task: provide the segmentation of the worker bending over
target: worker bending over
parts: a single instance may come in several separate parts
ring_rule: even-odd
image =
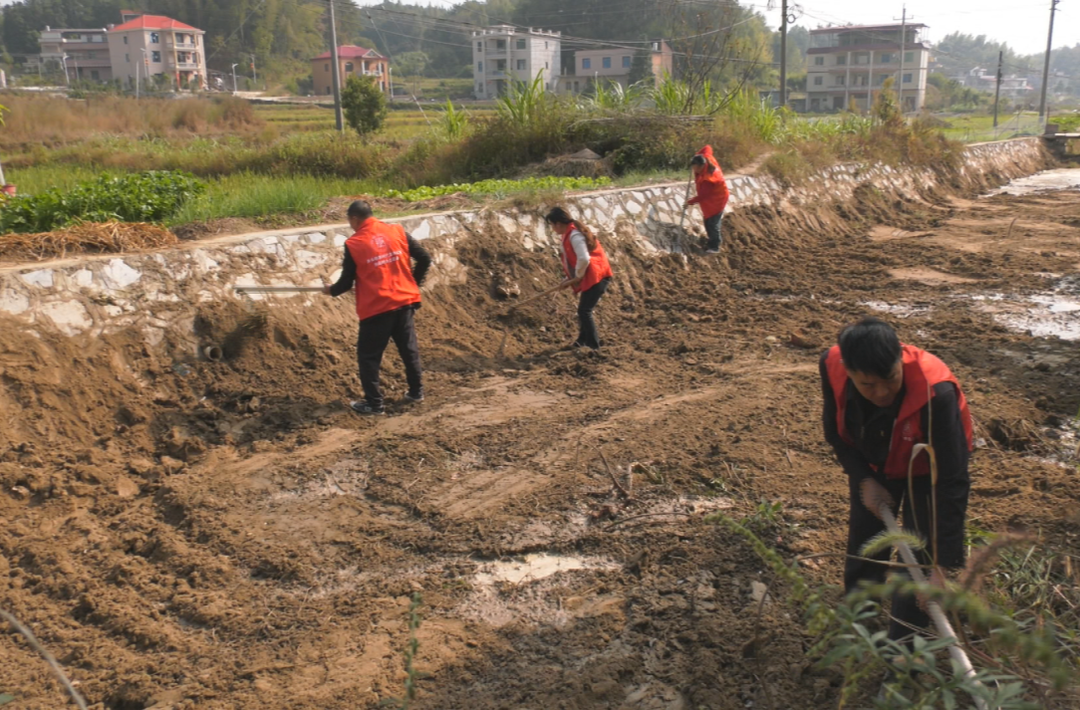
[[[700,205],[708,238],[706,253],[719,254],[721,245],[721,228],[723,213],[729,199],[729,190],[722,171],[714,156],[710,145],[706,145],[691,159],[691,169],[695,180],[696,196],[686,201],[686,206]]]
[[[432,262],[428,252],[399,225],[384,223],[374,218],[371,207],[364,201],[354,201],[347,210],[348,221],[355,233],[346,241],[341,276],[335,284],[323,286],[323,293],[333,297],[343,294],[355,285],[356,310],[360,321],[357,348],[358,365],[364,400],[351,402],[352,409],[361,415],[384,414],[384,402],[380,382],[381,361],[389,340],[393,339],[404,364],[408,386],[405,403],[417,403],[424,399],[420,358],[414,322],[414,311],[421,306],[420,287]]]
[[[885,529],[883,523],[865,506],[859,495],[862,479],[873,478],[886,488],[895,503],[894,516],[903,502],[905,529],[916,533],[927,542],[920,561],[931,565],[935,553],[937,566],[930,577],[932,583],[944,584],[939,568],[954,569],[964,566],[964,527],[970,484],[968,465],[972,444],[972,423],[968,405],[956,378],[939,358],[914,346],[902,344],[891,326],[875,318],[867,318],[845,328],[839,335],[838,344],[824,353],[819,364],[824,401],[823,421],[826,440],[831,444],[850,482],[850,514],[844,582],[845,591],[851,593],[863,579],[877,583],[884,581],[887,566],[860,558],[864,544]],[[928,628],[929,619],[912,596],[896,594],[893,599],[889,639],[900,641],[912,635],[912,630]],[[927,452],[918,453],[909,479],[909,463],[916,444],[932,444],[939,474],[935,492]],[[891,551],[885,550],[873,559],[887,560]],[[936,518],[931,514],[936,493]]]
[[[601,345],[593,316],[594,309],[607,289],[613,274],[605,252],[597,237],[587,228],[574,219],[562,207],[553,207],[544,219],[561,237],[561,262],[566,278],[561,287],[570,287],[579,297],[578,315],[579,325],[579,336],[566,349],[586,347],[596,351]]]

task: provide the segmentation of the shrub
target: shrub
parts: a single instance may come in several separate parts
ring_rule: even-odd
[[[48,190],[35,195],[11,198],[0,209],[0,231],[30,233],[51,231],[79,221],[105,222],[110,221],[139,222],[160,222],[173,214],[187,201],[205,190],[205,183],[186,173],[152,171],[119,176],[103,175],[96,180],[81,182],[67,192],[55,189]]]
[[[364,139],[381,128],[388,112],[386,98],[371,77],[358,77],[353,75],[349,77],[341,96],[341,101],[347,123]]]
[[[382,196],[402,199],[411,202],[429,199],[440,196],[456,193],[493,195],[497,197],[505,197],[515,192],[547,190],[585,190],[608,186],[612,183],[606,178],[587,178],[553,177],[549,176],[540,178],[529,178],[521,180],[494,179],[471,183],[441,185],[433,187],[420,187],[406,191],[390,190],[384,192]]]

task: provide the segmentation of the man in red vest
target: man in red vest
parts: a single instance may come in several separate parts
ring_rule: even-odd
[[[706,145],[691,159],[691,167],[695,180],[696,196],[685,203],[687,207],[698,203],[701,208],[708,240],[706,250],[707,254],[718,254],[721,246],[721,226],[723,213],[729,199],[729,190],[722,171],[714,156],[710,145]]]
[[[360,378],[365,400],[350,403],[352,408],[358,414],[375,415],[384,413],[383,395],[380,386],[380,372],[382,355],[392,337],[405,366],[408,390],[404,398],[407,403],[419,403],[424,397],[420,359],[414,322],[414,312],[421,304],[420,287],[432,261],[427,251],[399,225],[383,223],[372,216],[372,208],[364,201],[354,201],[347,210],[348,221],[355,233],[346,241],[341,276],[335,284],[324,286],[323,293],[335,297],[355,287],[356,309],[360,322],[357,349]]]
[[[968,463],[972,445],[972,422],[965,395],[947,366],[934,355],[901,342],[890,325],[876,318],[867,318],[842,330],[838,344],[824,353],[819,364],[824,400],[823,420],[826,440],[831,444],[850,482],[850,516],[844,582],[846,593],[855,589],[860,581],[883,582],[888,567],[858,558],[865,543],[884,530],[883,524],[860,500],[860,485],[864,478],[874,478],[889,491],[898,509],[903,502],[905,528],[915,532],[927,542],[923,562],[930,565],[937,554],[933,583],[943,583],[938,568],[955,569],[964,566],[964,526],[970,486]],[[898,640],[910,638],[913,628],[927,628],[930,622],[913,597],[896,595],[893,600],[889,639]],[[916,443],[932,444],[939,477],[934,491],[929,458],[924,450],[911,460]],[[884,551],[874,559],[887,560],[890,552]],[[932,514],[935,495],[937,515]]]

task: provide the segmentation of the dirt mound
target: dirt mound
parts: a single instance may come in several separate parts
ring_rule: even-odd
[[[574,301],[563,292],[508,315],[495,290],[515,284],[524,299],[559,279],[553,255],[526,249],[491,222],[456,241],[452,254],[469,269],[467,283],[430,290],[417,317],[429,397],[421,407],[394,406],[388,418],[361,421],[344,404],[357,394],[352,304],[324,299],[191,305],[200,342],[223,346],[219,363],[194,358],[185,343],[150,352],[133,333],[73,340],[31,331],[9,318],[0,329],[0,605],[28,624],[57,656],[90,701],[108,708],[361,708],[401,694],[411,594],[421,592],[418,708],[660,708],[829,707],[838,697],[837,676],[808,666],[799,622],[781,602],[760,603],[760,586],[781,600],[784,592],[745,546],[702,521],[713,510],[751,516],[762,498],[783,502],[782,520],[767,533],[785,557],[842,551],[847,483],[821,438],[818,352],[843,324],[877,308],[906,307],[889,315],[906,340],[931,349],[956,368],[978,422],[971,516],[982,529],[1034,528],[1063,546],[1079,531],[1078,497],[1053,432],[1080,407],[1080,357],[1073,343],[1010,332],[974,296],[998,291],[1041,293],[1050,274],[1075,271],[1080,198],[1064,194],[952,204],[930,194],[898,200],[868,193],[848,204],[741,210],[726,220],[723,258],[644,254],[629,230],[603,236],[618,276],[598,310],[604,355],[557,352],[574,334]],[[62,693],[29,647],[10,635],[0,647],[1,691],[16,695],[15,707],[59,707]],[[392,399],[405,393],[398,356],[388,354],[383,377]],[[818,581],[839,581],[839,561],[822,556],[808,569]],[[895,277],[917,267],[964,277],[931,282]],[[1034,219],[1057,221],[1029,247]],[[869,235],[881,223],[900,236],[882,242]]]
[[[92,223],[88,222],[52,232],[29,234],[10,234],[0,235],[0,261],[22,262],[35,261],[81,254],[131,252],[170,246],[178,242],[177,236],[162,227],[153,224],[120,222]]]

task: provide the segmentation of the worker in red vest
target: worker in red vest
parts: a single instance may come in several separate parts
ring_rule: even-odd
[[[714,156],[710,145],[706,145],[691,159],[691,169],[695,180],[696,196],[686,201],[686,206],[698,204],[701,208],[708,240],[705,253],[719,254],[721,244],[721,225],[724,211],[729,199],[729,190],[722,171]]]
[[[553,207],[544,219],[561,237],[561,263],[567,279],[560,286],[570,288],[580,297],[578,309],[579,333],[577,339],[565,349],[586,347],[596,351],[601,345],[593,316],[594,309],[608,287],[612,276],[612,271],[605,252],[599,241],[591,231],[573,218],[562,207]]]
[[[926,540],[923,562],[931,565],[934,553],[938,558],[930,581],[943,585],[941,569],[956,569],[965,565],[964,528],[970,485],[968,465],[972,444],[972,422],[968,404],[957,380],[940,358],[913,346],[902,344],[892,327],[877,318],[866,318],[842,330],[837,344],[823,354],[819,365],[824,399],[823,421],[826,440],[831,444],[850,482],[850,513],[844,583],[846,593],[853,591],[861,581],[882,582],[888,567],[860,558],[863,545],[884,530],[884,525],[860,500],[860,485],[864,478],[874,478],[888,490],[898,509],[903,503],[904,527]],[[890,640],[909,639],[913,628],[928,628],[929,620],[913,596],[899,594],[893,598]],[[924,450],[911,461],[915,446],[921,442],[933,445],[939,478],[934,491],[928,454]],[[885,550],[874,559],[887,560],[890,552]],[[935,498],[937,515],[933,516]]]
[[[380,382],[381,359],[390,339],[394,340],[405,367],[408,389],[404,399],[406,403],[419,403],[424,397],[421,366],[413,313],[421,304],[420,287],[432,261],[427,251],[399,225],[384,223],[374,218],[371,207],[364,201],[354,201],[347,210],[348,221],[355,233],[346,241],[341,276],[335,284],[324,286],[323,293],[336,298],[355,286],[356,311],[360,321],[357,354],[364,400],[351,402],[352,409],[361,415],[384,414],[384,402]]]

